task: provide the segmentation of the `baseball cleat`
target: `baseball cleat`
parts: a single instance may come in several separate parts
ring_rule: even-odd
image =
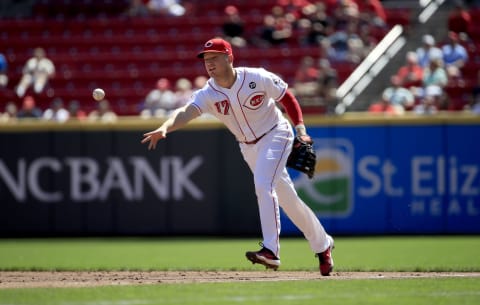
[[[270,269],[277,270],[280,265],[280,260],[273,253],[273,252],[268,249],[264,247],[260,250],[255,252],[256,251],[250,251],[246,252],[246,256],[248,260],[250,260],[253,264],[257,263],[263,265],[268,269]]]
[[[334,242],[332,237],[331,236],[327,236],[330,246],[323,252],[316,255],[319,259],[319,266],[320,272],[322,276],[329,276],[330,274],[333,270],[334,264],[332,255],[332,251],[334,247]]]

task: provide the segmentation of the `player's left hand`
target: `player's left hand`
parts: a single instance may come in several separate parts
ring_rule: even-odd
[[[302,135],[297,137],[302,140],[304,142],[309,144],[313,144],[313,141],[309,135]]]
[[[316,155],[313,146],[313,142],[309,135],[297,135],[294,140],[291,152],[287,160],[287,167],[289,167],[304,173],[311,179],[314,175],[315,171],[316,159]]]

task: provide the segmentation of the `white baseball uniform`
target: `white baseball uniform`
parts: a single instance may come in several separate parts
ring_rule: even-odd
[[[258,202],[263,238],[263,246],[269,249],[279,258],[280,246],[279,242],[280,228],[279,204],[293,222],[303,233],[314,253],[321,253],[329,247],[329,243],[325,230],[311,209],[299,198],[285,166],[294,138],[292,127],[276,104],[284,95],[288,86],[284,81],[274,74],[261,68],[254,68],[236,67],[236,80],[231,88],[219,87],[211,77],[205,86],[196,92],[191,101],[192,105],[196,107],[200,113],[208,113],[216,117],[225,124],[234,135],[239,143],[242,155],[253,173],[255,189]]]

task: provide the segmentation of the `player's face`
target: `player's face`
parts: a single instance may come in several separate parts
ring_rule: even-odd
[[[226,76],[227,72],[230,67],[230,63],[228,55],[221,53],[204,53],[204,63],[206,70],[210,77],[215,78],[221,78]]]

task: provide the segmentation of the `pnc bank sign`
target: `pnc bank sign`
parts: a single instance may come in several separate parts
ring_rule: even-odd
[[[83,202],[98,200],[105,201],[113,192],[121,194],[125,201],[137,201],[142,200],[147,187],[161,200],[180,200],[190,197],[199,201],[204,198],[204,194],[199,186],[193,180],[191,176],[201,167],[205,160],[200,156],[195,156],[188,160],[175,156],[163,157],[159,159],[158,164],[153,164],[145,158],[140,156],[133,156],[128,158],[110,157],[103,160],[99,160],[87,157],[67,157],[63,158],[45,157],[40,157],[30,160],[19,158],[15,164],[7,164],[0,158],[0,198],[5,197],[7,192],[17,201],[22,203],[31,200],[52,203],[64,201]],[[45,183],[46,178],[61,182],[52,187],[50,183]]]

